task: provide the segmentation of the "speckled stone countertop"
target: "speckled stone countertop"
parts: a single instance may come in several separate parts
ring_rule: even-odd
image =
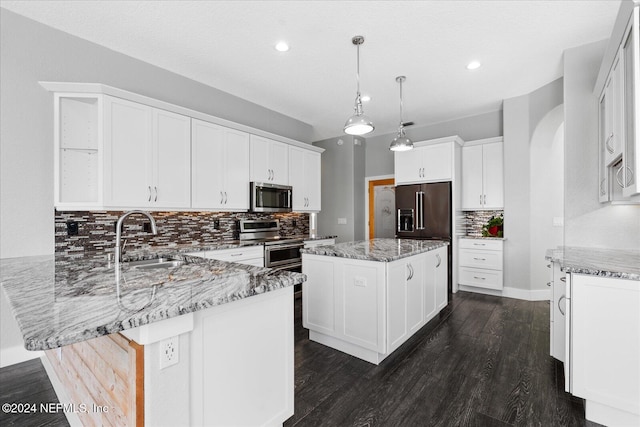
[[[388,239],[373,239],[366,241],[359,241],[339,243],[334,245],[325,245],[313,248],[301,249],[301,253],[308,254],[330,256],[371,261],[389,262],[421,253],[430,251],[449,244],[449,242],[441,240]]]
[[[545,258],[551,261],[561,263],[561,270],[570,273],[584,274],[615,278],[620,278],[634,280],[640,280],[640,250],[623,250],[600,248],[570,247],[562,247],[547,250]]]
[[[136,327],[301,283],[307,279],[303,274],[279,271],[258,267],[181,255],[175,255],[185,264],[170,268],[144,269],[120,263],[118,268],[101,260],[88,258],[72,259],[67,257],[43,256],[0,259],[0,282],[23,336],[26,350],[44,350],[74,343]]]

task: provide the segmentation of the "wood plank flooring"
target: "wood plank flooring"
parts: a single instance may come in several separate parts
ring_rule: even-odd
[[[286,427],[299,426],[595,426],[599,425],[585,420],[583,401],[564,392],[562,365],[549,356],[549,303],[524,301],[465,292],[454,294],[448,307],[386,360],[377,366],[308,340],[308,331],[301,327],[301,303],[296,301],[295,390],[295,415],[285,422]]]
[[[329,426],[598,426],[584,419],[583,401],[564,392],[562,365],[549,356],[549,303],[523,301],[464,292],[455,294],[447,308],[379,366],[374,365],[308,340],[308,331],[301,326],[301,304],[298,298],[295,303],[295,415],[285,422],[286,427]],[[40,360],[37,359],[0,369],[0,403],[21,402],[25,403],[58,402]],[[64,414],[8,414],[0,411],[0,426],[68,426]]]

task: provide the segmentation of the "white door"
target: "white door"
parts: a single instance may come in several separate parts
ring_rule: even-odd
[[[305,172],[305,150],[291,146],[289,153],[289,180],[290,184],[293,188],[292,192],[293,196],[293,201],[292,203],[294,211],[303,211],[307,209],[307,178]]]
[[[438,249],[435,254],[436,262],[435,267],[436,273],[435,277],[436,283],[436,303],[438,312],[448,304],[448,263],[447,248],[443,247]]]
[[[420,182],[424,180],[423,175],[422,152],[422,147],[403,152],[394,152],[394,170],[395,180],[397,185],[411,183]]]
[[[254,135],[250,135],[250,180],[254,182],[271,183],[272,179],[271,167],[269,162],[270,140]]]
[[[483,188],[483,182],[482,178],[483,172],[483,145],[476,145],[462,148],[462,209],[469,209],[467,210],[477,209],[482,207]]]
[[[483,145],[482,163],[483,167],[482,172],[483,190],[483,207],[486,209],[504,209],[504,188],[503,143],[497,142]]]
[[[105,141],[105,205],[111,207],[143,207],[151,204],[152,195],[152,111],[151,107],[116,98],[105,96]]]
[[[192,207],[206,209],[221,208],[224,201],[223,187],[224,183],[224,158],[225,128],[217,125],[194,119],[192,123]]]
[[[424,288],[424,319],[426,323],[435,316],[437,304],[436,301],[436,284],[437,280],[436,267],[435,267],[437,263],[434,251],[431,251],[426,254],[425,259]]]
[[[402,260],[394,262],[388,263],[387,294],[387,353],[391,352],[404,342],[408,335],[408,331],[406,315],[407,287],[407,282],[410,275],[410,268],[407,262]]]
[[[224,207],[226,209],[243,210],[249,210],[249,144],[249,134],[239,131],[228,129],[226,131],[226,140],[224,156]]]
[[[321,153],[307,151],[305,154],[305,170],[306,185],[307,204],[306,211],[321,211]],[[290,185],[294,185],[292,182]]]
[[[422,151],[424,173],[423,174],[423,181],[429,182],[440,181],[447,181],[452,179],[452,143],[441,143],[418,148]]]
[[[410,271],[410,275],[407,281],[407,298],[406,309],[407,325],[410,336],[423,326],[424,322],[424,305],[425,299],[424,295],[425,273],[425,264],[424,257],[419,257],[411,258],[409,263]]]
[[[275,184],[285,185],[289,184],[288,168],[289,164],[288,158],[289,150],[289,146],[286,144],[274,141],[270,141],[269,160],[272,178],[271,182]]]
[[[191,206],[191,125],[189,117],[184,116],[162,110],[154,109],[153,118],[153,138],[154,142],[153,159],[153,170],[154,174],[152,206],[164,208],[187,208]]]

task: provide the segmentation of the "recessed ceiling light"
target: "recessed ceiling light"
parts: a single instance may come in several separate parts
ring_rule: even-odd
[[[472,61],[465,67],[469,70],[474,70],[480,67],[481,65],[481,63],[477,61]]]
[[[371,97],[367,95],[363,95],[362,97],[361,95],[361,101],[364,102],[369,102],[371,99]]]
[[[280,42],[279,42],[275,45],[275,49],[281,52],[285,52],[289,50],[290,47],[289,46],[286,42],[282,41]]]

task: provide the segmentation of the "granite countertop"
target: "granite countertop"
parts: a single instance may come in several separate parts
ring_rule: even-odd
[[[573,247],[559,247],[559,248],[547,250],[545,258],[553,262],[559,262],[561,265],[561,270],[569,273],[573,273],[634,280],[640,280],[640,250],[626,250],[599,248]]]
[[[449,241],[439,240],[390,239],[373,239],[366,241],[359,241],[339,243],[334,245],[326,245],[313,248],[300,249],[302,253],[307,254],[330,256],[371,261],[389,262],[406,257],[433,250],[449,244]]]
[[[181,255],[174,256],[184,261],[182,265],[166,269],[141,269],[122,263],[117,267],[107,264],[104,259],[86,258],[75,259],[52,255],[0,259],[0,282],[23,336],[26,350],[44,350],[74,343],[136,327],[301,283],[307,278],[302,274]]]

